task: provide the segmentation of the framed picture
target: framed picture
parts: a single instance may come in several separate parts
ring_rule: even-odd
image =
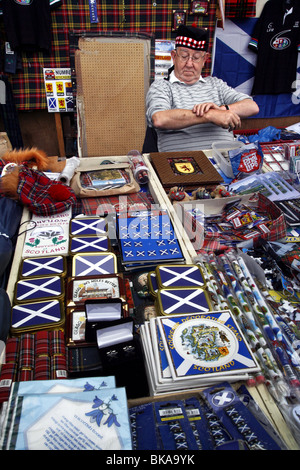
[[[204,0],[200,1],[196,0],[193,0],[191,3],[190,12],[191,14],[200,15],[207,15],[208,13],[209,0]]]
[[[176,30],[180,25],[185,25],[186,23],[186,10],[174,10],[173,13],[173,25],[172,30]]]

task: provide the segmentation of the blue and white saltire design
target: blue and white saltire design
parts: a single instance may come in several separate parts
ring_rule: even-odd
[[[102,251],[100,252],[108,251],[109,245],[107,236],[97,237],[72,237],[70,244],[70,253],[89,252],[97,252]]]
[[[49,298],[58,297],[63,294],[61,278],[58,276],[46,278],[48,277],[20,280],[17,282],[16,291],[16,301],[19,302],[31,301],[39,299],[45,299]]]
[[[44,325],[53,324],[54,325],[62,320],[62,310],[60,301],[56,300],[51,300],[53,301],[35,302],[22,304],[13,306],[12,311],[12,319],[11,324],[12,328],[17,329],[17,328],[22,329],[41,326]]]
[[[257,56],[255,52],[250,50],[248,46],[251,40],[251,35],[257,18],[250,18],[246,19],[226,19],[224,23],[224,29],[216,27],[212,75],[217,77],[225,81],[230,86],[241,92],[251,95],[251,92],[254,80]],[[295,78],[298,85],[296,90],[293,94],[265,95],[258,95],[254,97],[260,109],[259,113],[252,117],[259,118],[265,118],[289,116],[299,116],[300,92],[300,53]]]
[[[72,269],[73,276],[88,276],[99,275],[114,274],[116,271],[116,259],[113,253],[104,254],[106,253],[99,253],[98,255],[91,253],[93,254],[86,254],[80,255],[78,254],[73,257],[73,271]]]
[[[65,269],[64,258],[61,256],[53,256],[51,257],[27,258],[23,262],[21,272],[21,277],[33,277],[55,275],[62,275]]]
[[[258,365],[251,351],[243,337],[239,328],[229,310],[219,312],[210,312],[204,315],[172,315],[164,317],[157,317],[161,330],[169,360],[171,371],[174,378],[183,379],[192,379],[198,377],[224,376],[225,381],[227,376],[237,375],[259,371]],[[213,334],[226,336],[224,344],[227,353],[218,357],[214,360],[209,354],[214,351],[213,345],[206,357],[200,357],[193,353],[193,348],[195,351],[195,342],[201,348],[206,346],[209,342],[213,343]],[[201,335],[197,336],[200,330],[207,328],[207,333],[202,342]],[[189,328],[194,328],[193,339],[190,335]],[[186,340],[190,340],[193,347],[189,349]]]
[[[210,308],[205,294],[203,290],[198,288],[184,289],[175,289],[163,289],[158,292],[158,298],[160,302],[162,309],[164,315],[174,314],[207,312]]]
[[[158,281],[161,287],[202,287],[205,283],[200,270],[198,266],[195,265],[191,266],[184,265],[176,266],[161,265],[156,268],[156,273]]]
[[[70,224],[70,228],[71,236],[90,236],[105,235],[107,227],[106,220],[102,218],[96,217],[84,217],[80,218],[75,218],[71,220]]]

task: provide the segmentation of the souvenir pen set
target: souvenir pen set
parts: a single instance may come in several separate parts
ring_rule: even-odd
[[[173,398],[166,400],[155,401],[129,408],[133,450],[143,450],[148,449],[159,450],[284,450],[286,447],[274,429],[259,410],[253,413],[252,396],[245,390],[235,391],[228,382],[222,382],[217,386],[213,386],[196,395],[181,399]]]
[[[249,269],[245,256],[240,252],[230,250],[225,254],[217,256],[212,253],[201,258],[203,272],[207,275],[207,284],[213,305],[217,309],[222,309],[227,305],[230,309],[244,334],[247,342],[250,346],[261,370],[253,374],[248,381],[249,386],[264,382],[275,400],[280,402],[293,393],[300,390],[300,369],[298,355],[296,350],[298,342],[294,340],[297,336],[297,329],[291,318],[282,311],[275,311],[267,298],[259,287],[258,282],[252,273],[254,269]]]

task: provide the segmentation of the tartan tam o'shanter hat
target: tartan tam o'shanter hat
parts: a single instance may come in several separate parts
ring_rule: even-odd
[[[192,26],[180,25],[176,31],[175,47],[185,47],[190,48],[196,50],[200,50],[207,51],[208,47],[208,35],[206,30],[202,29]]]

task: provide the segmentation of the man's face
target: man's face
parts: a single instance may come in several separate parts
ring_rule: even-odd
[[[196,83],[199,79],[205,62],[208,54],[204,51],[197,51],[189,48],[183,47],[178,47],[171,52],[172,57],[174,66],[174,72],[177,78],[182,81],[188,84],[192,84]]]

